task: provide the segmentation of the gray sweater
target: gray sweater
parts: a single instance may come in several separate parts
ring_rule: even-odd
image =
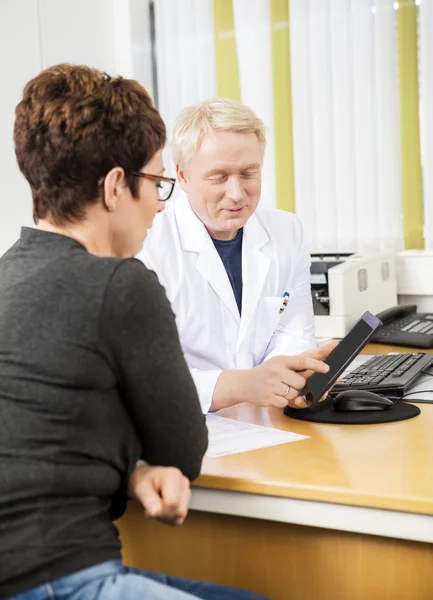
[[[110,520],[123,514],[126,503],[126,484],[139,456],[151,464],[178,466],[190,479],[197,478],[207,443],[207,432],[196,390],[182,353],[172,310],[156,275],[135,259],[98,258],[92,255],[76,240],[60,235],[23,227],[20,240],[0,259],[0,597],[11,595],[45,582],[120,556],[117,531]]]

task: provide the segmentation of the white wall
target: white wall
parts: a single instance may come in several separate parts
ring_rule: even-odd
[[[37,5],[35,0],[0,0],[0,59],[2,78],[0,94],[0,255],[17,239],[20,224],[31,224],[31,201],[27,183],[21,175],[17,166],[13,149],[13,132],[14,108],[19,100],[25,82],[38,72],[41,66],[39,41]]]
[[[21,225],[31,225],[32,219],[30,191],[16,164],[13,145],[14,108],[19,101],[26,82],[44,68],[57,63],[66,62],[86,64],[108,72],[138,79],[152,94],[151,54],[148,13],[148,0],[0,0],[0,70],[3,82],[0,91],[0,256],[18,238]]]

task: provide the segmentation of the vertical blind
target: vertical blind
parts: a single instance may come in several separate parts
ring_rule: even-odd
[[[216,83],[213,8],[213,0],[155,0],[155,20],[157,77],[159,110],[167,126],[168,139],[171,138],[173,123],[180,110],[185,107],[217,94]],[[168,146],[164,157],[167,168],[171,163],[171,154]]]
[[[424,231],[426,248],[433,249],[433,4],[431,0],[425,0],[420,3],[419,10],[419,63],[420,97],[421,139],[421,153],[423,169],[424,209]]]
[[[263,174],[262,204],[295,209],[304,223],[312,251],[342,251],[399,250],[404,244],[405,219],[410,219],[410,189],[402,190],[402,161],[403,150],[408,148],[402,135],[401,88],[406,89],[401,63],[406,47],[401,43],[399,14],[403,7],[416,8],[414,0],[240,0],[154,0],[155,10],[159,108],[171,134],[174,119],[183,107],[216,95],[235,97],[250,105],[263,120],[267,129],[268,145]],[[433,243],[433,160],[433,71],[431,66],[433,42],[428,32],[433,30],[432,2],[423,0],[419,9],[422,139],[425,203],[425,231],[429,248]],[[406,131],[411,131],[410,120],[405,119]]]
[[[235,27],[241,98],[244,103],[251,107],[264,122],[267,132],[267,145],[262,174],[262,189],[261,204],[265,206],[276,207],[275,162],[274,135],[273,100],[272,58],[270,15],[269,0],[255,0],[246,6],[245,0],[233,0],[234,27]]]
[[[401,249],[403,236],[401,209],[397,19],[392,0],[381,0],[374,3],[369,0],[290,0],[290,25],[295,172],[296,209],[307,229],[311,248],[322,251],[337,251]]]

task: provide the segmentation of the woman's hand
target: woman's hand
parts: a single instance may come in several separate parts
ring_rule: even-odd
[[[176,467],[168,467],[150,466],[142,460],[138,461],[129,481],[128,492],[131,497],[142,504],[146,517],[155,518],[169,525],[182,525],[187,515],[191,493],[189,480]]]

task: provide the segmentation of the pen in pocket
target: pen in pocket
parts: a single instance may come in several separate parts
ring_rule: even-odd
[[[288,303],[290,297],[290,293],[288,292],[284,292],[283,296],[283,300],[281,308],[279,310],[279,314],[282,315]]]

